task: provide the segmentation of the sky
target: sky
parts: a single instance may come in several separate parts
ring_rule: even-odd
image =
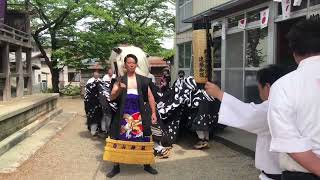
[[[174,38],[172,37],[168,38],[165,38],[161,41],[162,45],[160,45],[164,48],[168,49],[172,49],[174,45]]]
[[[174,35],[173,33],[172,37],[168,38],[164,38],[161,42],[162,43],[162,47],[168,49],[172,49],[174,46]],[[174,5],[170,3],[168,3],[169,11],[170,12],[174,15],[175,15],[175,5]]]

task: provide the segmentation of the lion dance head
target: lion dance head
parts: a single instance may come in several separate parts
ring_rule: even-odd
[[[109,59],[111,64],[111,67],[115,73],[116,67],[118,71],[118,75],[122,76],[124,75],[126,71],[124,67],[124,58],[129,54],[134,54],[138,59],[138,65],[136,69],[136,73],[143,76],[148,76],[149,74],[149,64],[146,53],[140,48],[133,46],[121,46],[114,48]]]

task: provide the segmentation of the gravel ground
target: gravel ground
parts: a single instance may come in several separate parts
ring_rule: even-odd
[[[78,112],[77,117],[72,121],[49,142],[44,146],[30,159],[21,166],[15,173],[7,174],[0,174],[0,179],[13,180],[102,180],[106,179],[105,173],[112,167],[111,163],[102,161],[102,155],[105,141],[101,138],[92,138],[86,128],[85,121],[84,105],[82,99],[59,99],[59,106],[63,108],[65,112]],[[211,148],[203,151],[192,150],[193,139],[186,138],[181,140],[178,144],[174,146],[169,159],[157,160],[155,167],[160,173],[155,177],[144,172],[142,166],[130,165],[125,165],[121,166],[121,174],[112,179],[121,179],[126,180],[141,179],[145,180],[150,179],[163,179],[186,180],[190,179],[199,180],[209,179],[216,180],[254,180],[258,179],[258,172],[254,167],[254,160],[251,158],[229,148],[219,143],[212,141],[210,143]]]

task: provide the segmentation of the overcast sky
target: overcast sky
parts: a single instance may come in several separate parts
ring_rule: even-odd
[[[174,35],[171,35],[173,36],[169,38],[165,38],[160,42],[162,43],[162,47],[168,49],[172,49],[174,46]],[[175,6],[170,3],[168,3],[169,8],[169,12],[171,12],[174,16],[175,14]]]

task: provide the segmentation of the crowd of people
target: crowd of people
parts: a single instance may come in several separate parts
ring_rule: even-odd
[[[289,44],[298,67],[294,70],[282,65],[270,65],[259,70],[257,74],[258,88],[260,97],[263,102],[260,104],[246,103],[221,90],[219,86],[210,82],[206,82],[204,90],[198,87],[193,77],[189,76],[185,77],[185,71],[179,71],[177,80],[171,84],[170,71],[164,70],[160,82],[160,87],[156,86],[153,74],[145,77],[136,73],[138,58],[133,54],[126,55],[124,59],[126,74],[121,77],[116,77],[110,68],[107,74],[101,79],[97,71],[86,85],[85,105],[88,128],[93,136],[97,136],[99,131],[106,134],[112,139],[120,141],[144,143],[145,142],[154,142],[154,149],[155,155],[164,158],[168,157],[171,146],[176,140],[179,130],[183,124],[198,135],[199,140],[194,147],[200,149],[209,148],[209,132],[218,123],[248,131],[257,135],[255,162],[256,168],[261,171],[259,178],[263,180],[315,180],[320,179],[320,17],[317,15],[301,21],[293,26],[287,36]],[[111,178],[120,173],[120,167],[121,159],[115,163],[111,171],[107,173],[107,177]],[[143,164],[145,171],[151,174],[159,173],[149,164]],[[133,151],[134,146],[130,146]]]

